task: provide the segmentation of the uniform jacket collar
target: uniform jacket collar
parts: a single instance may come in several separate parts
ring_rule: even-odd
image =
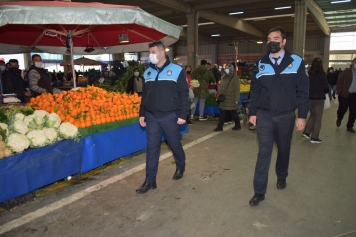
[[[276,74],[280,74],[286,68],[291,64],[292,64],[294,60],[291,56],[291,53],[289,51],[285,50],[285,54],[279,66],[274,66],[274,67]],[[261,62],[267,64],[271,64],[272,66],[272,63],[269,57],[269,53],[267,54],[261,58]]]

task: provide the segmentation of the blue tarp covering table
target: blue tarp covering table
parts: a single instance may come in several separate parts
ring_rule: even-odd
[[[146,148],[147,143],[146,138],[146,132],[144,128],[140,127],[139,123],[130,125],[104,132],[95,134],[81,139],[77,142],[73,140],[65,140],[52,145],[36,149],[31,149],[23,153],[11,156],[4,159],[0,159],[0,203],[32,191],[72,175],[88,171],[94,169],[114,160]],[[181,135],[188,132],[188,126],[185,124],[180,126]],[[165,140],[163,135],[162,140]]]
[[[0,203],[15,197],[22,195],[66,177],[80,172],[82,158],[81,153],[83,149],[83,141],[66,140],[41,148],[29,150],[23,153],[19,154],[0,160]]]

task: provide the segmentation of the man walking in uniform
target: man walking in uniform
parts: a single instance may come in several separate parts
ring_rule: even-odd
[[[298,131],[303,131],[306,123],[305,121],[309,108],[309,79],[305,67],[303,59],[299,56],[284,50],[286,42],[286,33],[281,27],[275,27],[270,30],[268,34],[268,47],[269,53],[263,57],[256,63],[251,90],[250,111],[250,116],[249,120],[253,125],[257,125],[257,132],[259,143],[259,149],[254,177],[254,195],[249,203],[252,207],[259,205],[260,201],[264,200],[268,181],[268,172],[270,164],[272,151],[274,142],[276,142],[278,148],[278,152],[276,164],[277,184],[277,189],[284,189],[286,186],[286,179],[288,175],[290,148],[294,124],[296,125]],[[298,109],[298,117],[295,121],[295,110]]]
[[[185,73],[182,67],[171,62],[165,54],[165,47],[160,41],[149,44],[149,58],[151,63],[144,73],[144,83],[140,111],[140,115],[139,122],[142,127],[146,127],[147,135],[146,166],[146,178],[144,184],[135,192],[140,194],[145,193],[151,189],[157,188],[156,181],[160,151],[161,137],[163,132],[173,153],[176,163],[176,171],[173,177],[174,180],[182,179],[185,168],[185,154],[180,139],[180,134],[179,125],[184,124],[189,112],[189,93]]]

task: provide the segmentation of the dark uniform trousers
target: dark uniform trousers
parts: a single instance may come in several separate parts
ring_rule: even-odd
[[[146,133],[147,139],[146,162],[146,182],[155,182],[158,168],[158,163],[160,154],[160,150],[162,135],[162,131],[165,136],[169,146],[171,148],[178,169],[183,169],[185,166],[185,153],[182,146],[180,139],[180,131],[178,123],[177,125],[178,116],[175,112],[163,117],[155,118],[153,114],[149,112],[146,112]]]
[[[343,95],[338,95],[339,107],[337,111],[337,116],[340,121],[342,120],[344,116],[348,109],[349,109],[349,113],[348,122],[346,125],[347,128],[353,128],[356,117],[356,93],[349,93],[348,98],[345,98],[341,96]]]
[[[274,142],[276,142],[278,150],[276,165],[276,171],[277,177],[283,179],[288,176],[288,171],[290,151],[291,142],[295,121],[295,112],[292,111],[282,115],[274,116],[270,115],[269,111],[263,110],[258,110],[256,115],[257,117],[257,132],[259,143],[259,149],[257,161],[255,169],[254,180],[254,190],[256,194],[265,194],[266,192],[268,180],[268,174]]]

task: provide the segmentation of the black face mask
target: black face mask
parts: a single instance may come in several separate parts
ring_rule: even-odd
[[[187,74],[190,75],[191,71],[186,71]]]
[[[271,41],[267,44],[268,50],[271,53],[276,53],[280,51],[281,50],[280,43],[281,42],[277,42]]]

